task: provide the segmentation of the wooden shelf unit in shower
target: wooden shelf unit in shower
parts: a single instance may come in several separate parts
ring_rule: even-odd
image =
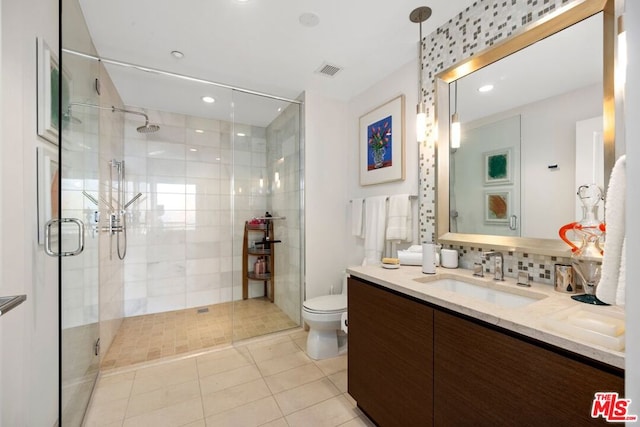
[[[265,222],[258,224],[252,224],[247,221],[244,228],[243,251],[242,259],[243,267],[242,277],[243,281],[242,286],[243,300],[248,299],[249,281],[262,281],[264,285],[264,296],[269,298],[272,303],[274,302],[275,276],[275,244],[282,241],[274,239],[273,219],[277,218],[266,217],[261,219]],[[260,257],[266,258],[267,270],[264,274],[258,274],[252,269],[255,262]],[[262,234],[262,239],[258,240],[251,240],[252,236],[259,235]]]

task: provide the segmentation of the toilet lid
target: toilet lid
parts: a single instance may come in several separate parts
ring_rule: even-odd
[[[338,294],[340,295],[329,295],[317,297],[307,300],[303,304],[304,308],[309,311],[322,312],[330,312],[343,311],[347,309],[347,295]]]

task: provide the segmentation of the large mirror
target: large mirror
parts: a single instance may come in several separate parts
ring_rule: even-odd
[[[437,152],[437,236],[441,243],[491,247],[503,250],[569,256],[568,246],[559,240],[557,232],[562,225],[581,218],[575,190],[580,185],[595,182],[604,189],[614,161],[613,60],[613,1],[580,2],[562,9],[505,41],[436,76],[436,116],[439,133]],[[451,146],[450,119],[455,112],[461,124],[460,147]],[[481,91],[488,85],[493,85],[493,90]]]

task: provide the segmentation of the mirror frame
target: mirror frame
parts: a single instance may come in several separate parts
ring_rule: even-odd
[[[559,239],[550,239],[474,234],[450,233],[450,198],[449,164],[450,160],[449,129],[449,83],[503,58],[598,13],[603,11],[603,127],[605,178],[605,188],[615,160],[615,110],[614,87],[614,46],[615,40],[614,27],[615,21],[614,0],[582,0],[568,5],[524,28],[507,39],[459,63],[435,76],[435,121],[437,128],[437,143],[435,149],[437,170],[436,179],[436,234],[438,243],[466,246],[489,248],[498,250],[564,257],[569,257],[571,253],[568,245]]]

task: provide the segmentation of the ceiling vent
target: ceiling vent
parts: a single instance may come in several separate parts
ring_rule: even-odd
[[[334,77],[338,72],[342,70],[342,68],[338,66],[326,63],[324,63],[316,72],[322,75],[329,77]]]

